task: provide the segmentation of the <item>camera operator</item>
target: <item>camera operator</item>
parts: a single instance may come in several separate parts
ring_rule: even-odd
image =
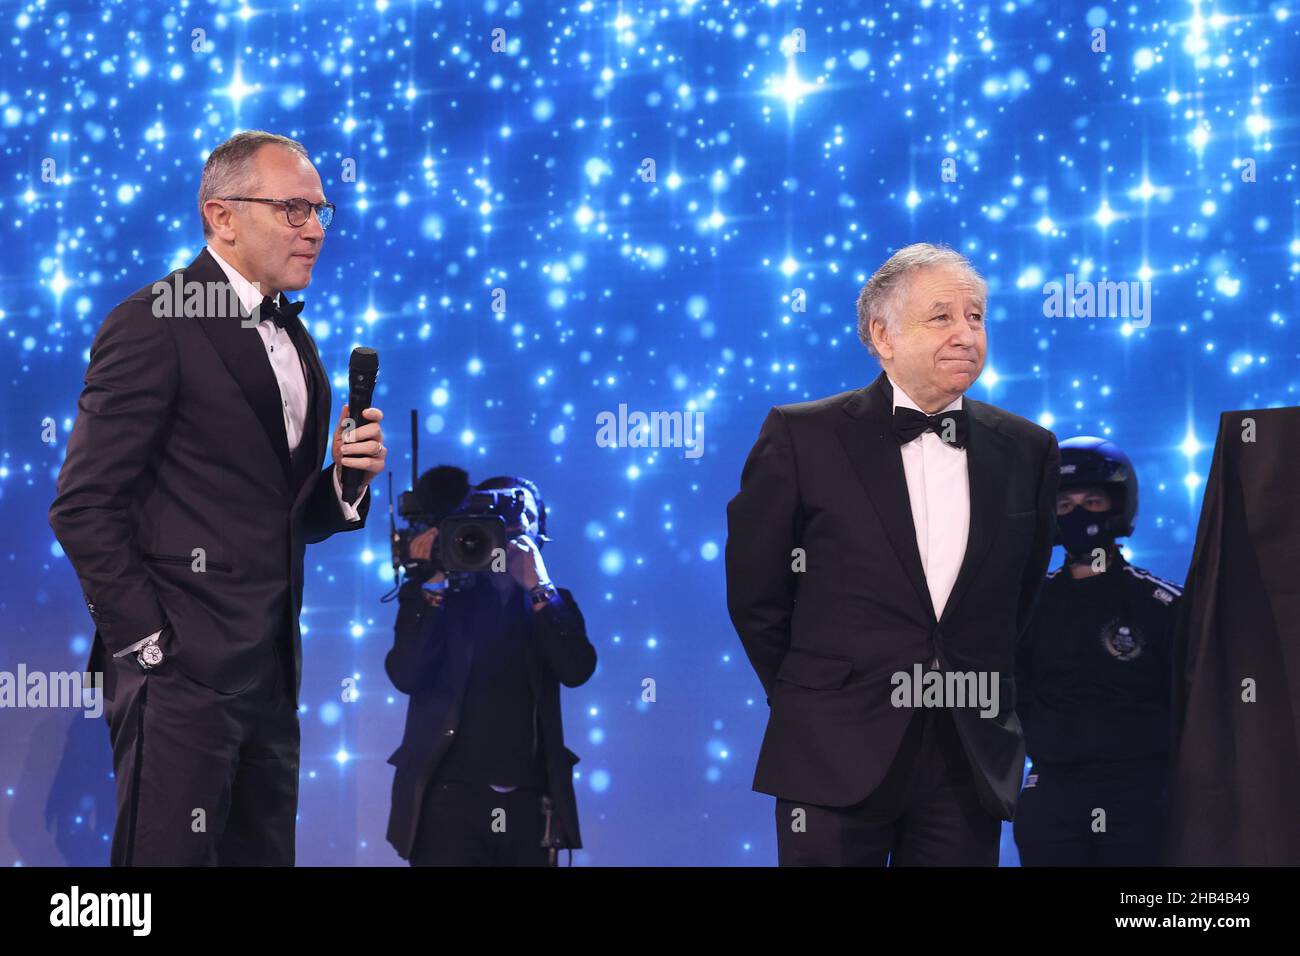
[[[396,768],[387,838],[410,865],[554,865],[558,848],[581,848],[571,769],[579,758],[564,746],[559,686],[580,687],[595,670],[596,654],[586,635],[584,621],[570,591],[553,586],[540,552],[546,529],[546,507],[536,486],[526,479],[502,476],[480,483],[467,501],[489,492],[506,507],[492,509],[505,520],[505,548],[490,570],[460,573],[458,588],[444,571],[411,577],[400,587],[394,645],[384,661],[389,680],[410,698],[403,740],[389,760]],[[409,556],[430,570],[440,568],[437,525],[412,538]]]

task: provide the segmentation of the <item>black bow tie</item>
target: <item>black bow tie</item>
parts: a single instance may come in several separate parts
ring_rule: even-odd
[[[909,407],[899,406],[894,409],[892,424],[894,433],[900,445],[905,444],[920,436],[927,430],[934,431],[941,439],[957,448],[966,447],[969,431],[969,424],[966,410],[958,409],[927,415],[920,411]]]
[[[267,297],[263,298],[259,313],[259,321],[269,319],[273,321],[279,328],[287,328],[287,321],[291,318],[296,318],[303,310],[305,302],[301,300],[294,302],[287,302],[283,307],[279,305],[279,297]]]

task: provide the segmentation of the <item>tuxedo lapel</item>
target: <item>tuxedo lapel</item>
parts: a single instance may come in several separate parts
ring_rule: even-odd
[[[333,434],[330,425],[330,413],[331,409],[329,381],[321,360],[314,340],[304,328],[304,338],[307,344],[306,350],[308,366],[312,371],[315,384],[311,407],[316,423],[316,451],[313,462],[322,463]]]
[[[886,536],[917,596],[930,618],[934,618],[933,606],[919,555],[900,447],[891,430],[892,390],[883,371],[875,382],[853,394],[842,407],[848,418],[837,426],[837,435],[885,531]]]
[[[292,489],[292,471],[283,417],[281,394],[262,339],[255,326],[245,327],[241,318],[234,316],[210,316],[195,317],[230,373],[242,390],[278,458],[286,489]],[[205,248],[182,273],[182,282],[214,283],[229,284],[225,273]],[[230,296],[221,296],[223,303],[230,300]]]
[[[901,450],[891,426],[893,395],[887,376],[882,372],[875,382],[853,394],[842,406],[848,418],[837,427],[837,434],[910,583],[932,622],[935,618],[932,600],[920,558]],[[984,404],[966,398],[963,402],[970,425],[966,449],[970,499],[970,525],[963,560],[952,591],[944,606],[943,621],[948,621],[993,541],[1002,512],[1000,479],[1010,460],[1009,440],[996,429]]]
[[[944,608],[941,625],[951,617],[976,571],[984,560],[998,529],[998,522],[1003,520],[1005,488],[1001,478],[1010,466],[1011,457],[1010,440],[996,429],[986,406],[967,397],[962,402],[968,414],[969,430],[966,448],[970,497],[970,521],[966,548],[959,572]]]
[[[307,414],[315,425],[312,463],[316,467],[323,459],[332,434],[329,428],[329,383],[315,343],[298,316],[291,316],[288,321],[286,328],[302,361],[308,388],[308,401]],[[300,495],[306,487],[306,483],[298,490]]]

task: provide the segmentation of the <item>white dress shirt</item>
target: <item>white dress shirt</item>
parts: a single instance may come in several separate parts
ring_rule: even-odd
[[[969,533],[970,505],[968,462],[965,448],[957,448],[941,439],[935,432],[927,430],[917,438],[900,446],[919,553],[936,618],[940,618],[955,583],[965,552]],[[923,411],[891,377],[887,376],[893,388],[893,407],[903,406]],[[941,411],[963,409],[963,396],[959,396]]]
[[[308,388],[303,364],[287,331],[266,317],[255,326],[263,341],[280,391],[288,450],[292,453],[300,443],[305,427],[308,399]],[[250,313],[262,302],[264,294],[209,246],[207,251],[222,269],[245,310]],[[355,506],[343,500],[337,462],[332,470],[334,487],[341,510],[347,521],[360,521],[357,507],[369,489],[364,486]],[[120,657],[137,650],[150,640],[161,634],[161,629],[113,656]],[[278,301],[283,304],[283,296],[277,296]]]

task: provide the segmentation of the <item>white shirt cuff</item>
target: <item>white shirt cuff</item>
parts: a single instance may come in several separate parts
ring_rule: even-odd
[[[332,469],[333,482],[336,493],[336,497],[346,520],[352,522],[361,520],[358,507],[368,491],[368,485],[363,487],[355,505],[350,504],[343,499],[340,476],[339,475],[340,468],[336,463]]]

